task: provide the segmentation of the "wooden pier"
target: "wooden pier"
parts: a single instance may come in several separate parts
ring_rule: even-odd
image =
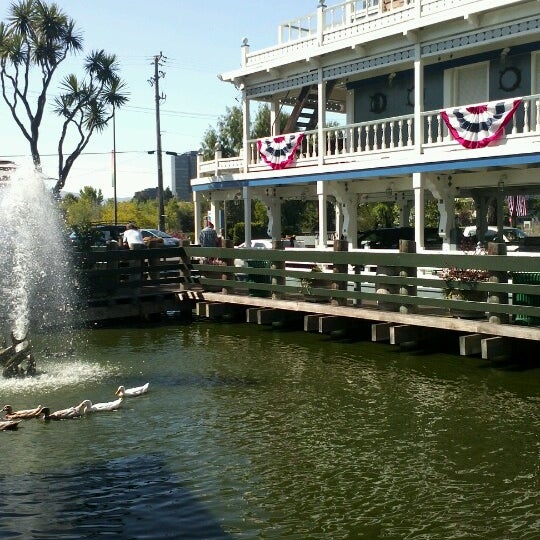
[[[533,343],[540,340],[540,262],[537,257],[505,253],[504,245],[492,244],[486,255],[470,255],[456,252],[434,253],[414,253],[414,246],[404,242],[399,253],[382,253],[371,251],[346,251],[346,243],[337,241],[334,250],[284,250],[278,241],[273,250],[187,247],[134,251],[123,250],[98,252],[86,256],[83,282],[89,283],[91,292],[84,310],[87,320],[101,320],[130,316],[150,316],[169,311],[180,311],[214,319],[235,319],[262,325],[289,326],[332,335],[368,328],[369,339],[399,345],[432,338],[437,332],[454,335],[462,355],[481,354],[486,360],[503,355],[518,344]],[[441,269],[451,267],[483,270],[489,273],[489,280],[476,282],[464,281],[448,282],[440,277]],[[329,272],[315,272],[307,269],[315,266],[333,269]],[[448,294],[449,290],[463,292],[459,300]],[[235,266],[233,261],[240,258],[247,262],[246,266]],[[367,267],[376,268],[376,272],[365,272]],[[472,292],[473,299],[467,299],[467,292]]]

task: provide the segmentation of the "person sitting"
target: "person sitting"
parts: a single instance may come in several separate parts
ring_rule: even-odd
[[[208,220],[207,226],[202,229],[199,235],[199,243],[201,247],[218,247],[218,236],[213,224]]]
[[[146,246],[141,232],[134,223],[127,223],[126,230],[123,235],[123,244],[128,247],[132,250],[144,249]]]

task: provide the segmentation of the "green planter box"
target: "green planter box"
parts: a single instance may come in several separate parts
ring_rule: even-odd
[[[540,285],[540,273],[524,272],[516,272],[511,275],[514,284],[529,284]],[[513,305],[519,305],[536,307],[540,307],[540,295],[532,295],[521,293],[515,293],[513,296]],[[536,317],[525,315],[518,315],[515,316],[514,321],[516,324],[529,325],[540,325],[540,317]]]

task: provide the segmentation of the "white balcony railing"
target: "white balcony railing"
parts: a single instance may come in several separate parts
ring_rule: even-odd
[[[326,127],[321,132],[324,142],[322,156],[319,147],[319,130],[305,131],[299,154],[295,163],[295,167],[322,165],[330,166],[336,163],[357,162],[363,158],[376,153],[391,158],[393,153],[415,149],[415,118],[412,114],[339,126]],[[217,159],[200,163],[198,177],[243,172],[255,172],[268,169],[258,153],[257,140],[248,140],[248,148],[247,163],[240,157]],[[540,136],[540,94],[525,97],[505,130],[508,139],[524,137],[531,135]],[[420,149],[427,149],[450,144],[454,144],[440,115],[440,110],[422,112],[421,116],[423,123],[423,140]],[[289,168],[278,174],[288,175]]]

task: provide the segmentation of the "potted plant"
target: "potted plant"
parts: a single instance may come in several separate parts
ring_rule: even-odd
[[[440,276],[446,283],[444,290],[444,294],[447,299],[471,301],[472,302],[485,302],[487,298],[487,293],[477,289],[477,282],[487,282],[490,276],[489,272],[485,270],[453,267],[448,267],[441,271]],[[472,311],[451,309],[451,313],[455,316],[465,318],[483,317],[483,313]]]
[[[300,281],[301,291],[308,301],[321,302],[328,301],[330,297],[313,295],[311,290],[314,288],[330,288],[331,286],[330,282],[319,277],[316,275],[323,272],[322,268],[319,264],[314,264],[311,269],[311,272],[315,274],[313,278],[302,278]]]

